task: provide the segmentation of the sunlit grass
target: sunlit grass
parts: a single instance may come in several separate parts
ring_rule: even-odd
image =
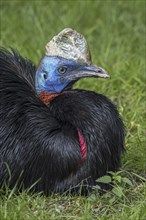
[[[145,59],[145,44],[144,40],[145,26],[145,1],[100,1],[96,0],[90,1],[86,0],[74,1],[28,1],[1,1],[0,16],[0,46],[7,47],[11,46],[17,49],[23,55],[31,60],[37,65],[45,51],[45,44],[57,33],[66,27],[71,27],[82,33],[86,37],[92,52],[93,63],[100,65],[110,73],[112,79],[83,79],[75,85],[79,88],[93,90],[106,95],[116,103],[125,123],[126,131],[126,152],[122,159],[122,178],[126,177],[132,182],[132,186],[123,185],[119,181],[118,185],[122,188],[123,195],[121,197],[110,192],[102,196],[98,196],[94,193],[90,196],[86,198],[81,196],[77,197],[66,196],[62,197],[57,195],[47,198],[38,194],[32,195],[25,191],[18,195],[14,192],[8,190],[4,195],[1,190],[0,207],[0,219],[12,220],[13,219],[23,220],[32,219],[44,219],[48,220],[57,219],[73,219],[86,220],[99,219],[104,220],[108,219],[113,220],[146,220],[146,190],[145,186],[146,168],[146,149],[145,138],[146,132],[145,127],[146,123],[145,100],[146,102],[145,87],[146,78]]]

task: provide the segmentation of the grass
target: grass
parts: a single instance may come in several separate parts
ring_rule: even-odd
[[[45,197],[40,194],[31,195],[28,191],[24,191],[19,195],[15,194],[15,189],[12,191],[7,190],[6,192],[0,191],[0,220],[24,220],[43,219],[56,220],[68,219],[73,220],[77,219],[82,220],[99,219],[104,220],[108,219],[115,220],[146,220],[146,152],[145,137],[146,131],[145,127],[146,123],[145,118],[145,104],[146,98],[145,91],[146,71],[145,60],[146,56],[144,35],[146,31],[145,25],[146,17],[145,13],[146,9],[146,2],[141,0],[118,1],[114,0],[109,0],[101,1],[97,0],[55,1],[39,1],[35,0],[31,1],[24,0],[14,1],[0,1],[0,46],[17,48],[21,54],[30,59],[37,65],[44,52],[45,44],[57,33],[66,27],[71,27],[82,33],[86,38],[90,46],[92,54],[93,62],[108,70],[112,78],[108,80],[83,79],[76,84],[76,87],[97,91],[109,97],[117,104],[126,126],[126,152],[122,159],[122,163],[121,172],[114,174],[116,184],[113,191],[109,192],[103,196],[99,196],[96,189],[89,197],[79,197],[54,195],[49,197]]]

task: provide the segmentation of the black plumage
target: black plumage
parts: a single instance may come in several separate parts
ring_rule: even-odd
[[[17,183],[18,187],[22,186],[28,188],[37,181],[33,189],[36,191],[43,191],[46,195],[55,192],[64,192],[70,189],[77,194],[80,190],[80,184],[82,181],[82,193],[86,193],[96,184],[95,180],[104,175],[109,171],[116,171],[119,167],[121,154],[124,149],[124,125],[114,104],[105,96],[94,92],[83,90],[67,90],[51,101],[49,108],[39,99],[35,92],[34,80],[36,69],[31,62],[23,58],[15,51],[11,52],[1,49],[0,52],[0,188],[6,182],[12,188]],[[78,130],[81,132],[85,140],[87,148],[87,157],[82,161],[81,150],[79,145]],[[102,188],[108,188],[108,185],[102,185]]]

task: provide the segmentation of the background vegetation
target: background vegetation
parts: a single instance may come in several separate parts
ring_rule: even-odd
[[[110,97],[118,106],[120,112],[124,120],[127,132],[126,137],[126,151],[123,157],[121,172],[113,174],[115,181],[115,186],[114,190],[102,196],[95,192],[87,198],[81,196],[77,197],[55,195],[47,198],[40,194],[30,195],[29,191],[24,191],[21,195],[16,195],[15,190],[4,192],[0,190],[0,219],[12,220],[47,219],[51,220],[55,219],[86,220],[99,219],[104,220],[108,219],[127,220],[146,220],[146,190],[145,186],[146,176],[146,151],[145,138],[146,132],[145,127],[146,123],[144,115],[145,113],[145,103],[146,99],[144,85],[146,79],[145,70],[145,49],[146,51],[144,36],[146,32],[146,2],[143,0],[122,0],[124,1],[108,0],[101,1],[97,0],[83,0],[65,1],[60,0],[44,1],[39,0],[27,1],[4,0],[0,2],[0,46],[8,48],[10,46],[18,49],[22,55],[30,59],[37,65],[44,53],[44,49],[47,42],[57,33],[66,27],[70,27],[75,29],[84,35],[89,43],[92,54],[93,62],[103,67],[111,74],[111,80],[93,79],[82,79],[76,86],[82,88],[96,91]],[[102,180],[107,182],[107,179]]]

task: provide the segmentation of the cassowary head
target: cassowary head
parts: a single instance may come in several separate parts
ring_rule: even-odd
[[[105,70],[100,67],[91,64],[91,59],[89,49],[87,43],[85,39],[82,35],[71,29],[67,28],[62,31],[49,42],[46,47],[46,55],[42,60],[37,70],[36,75],[36,91],[38,95],[43,91],[51,93],[59,93],[65,90],[70,89],[75,82],[81,78],[86,77],[99,77],[108,78],[109,76]]]

